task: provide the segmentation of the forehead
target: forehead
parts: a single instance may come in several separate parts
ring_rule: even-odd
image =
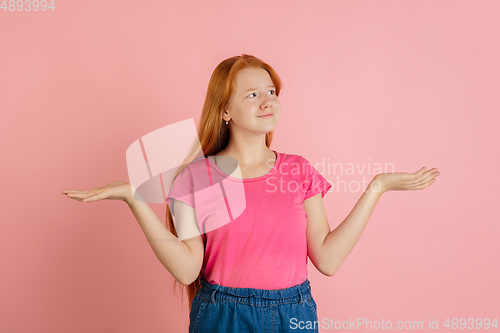
[[[242,91],[248,89],[248,88],[264,86],[268,85],[272,85],[273,83],[269,74],[265,69],[259,68],[246,68],[240,71],[239,71],[235,78],[236,89]]]

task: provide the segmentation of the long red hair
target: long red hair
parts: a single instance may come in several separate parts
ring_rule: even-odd
[[[222,117],[225,109],[228,107],[230,98],[235,89],[235,78],[238,72],[246,68],[260,68],[264,69],[268,72],[275,87],[275,92],[278,97],[282,87],[282,81],[274,69],[269,65],[256,57],[245,54],[239,56],[234,56],[223,61],[216,67],[211,76],[208,86],[205,100],[198,130],[199,144],[194,144],[189,155],[185,160],[180,168],[176,172],[174,178],[192,161],[200,157],[211,156],[216,154],[222,150],[228,145],[230,136],[230,129],[225,123]],[[202,270],[197,278],[192,284],[185,286],[179,283],[182,286],[187,290],[190,310],[200,282]],[[166,219],[168,228],[177,238],[177,235],[169,206],[167,204]],[[266,146],[270,147],[273,136],[273,131],[266,133]],[[175,286],[178,281],[174,281],[174,293],[175,291]],[[203,156],[201,156],[200,146],[203,152]]]

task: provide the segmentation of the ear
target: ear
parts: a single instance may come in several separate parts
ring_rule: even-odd
[[[224,120],[225,121],[229,121],[230,119],[229,112],[228,114],[228,109],[226,108],[224,112],[222,117]]]

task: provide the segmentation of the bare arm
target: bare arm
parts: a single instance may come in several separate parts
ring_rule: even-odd
[[[339,225],[327,235],[322,246],[323,253],[327,253],[329,258],[328,265],[328,275],[331,276],[336,272],[352,250],[360,238],[363,231],[373,211],[375,206],[382,194],[380,190],[375,190],[370,186],[366,189],[350,213],[340,225]]]
[[[203,241],[200,235],[190,238],[181,241],[164,226],[152,210],[147,203],[136,200],[128,197],[126,201],[142,229],[149,243],[157,257],[164,266],[178,282],[184,285],[189,285],[198,277],[202,264],[204,252],[204,246]],[[175,200],[175,204],[176,220],[184,220],[195,218],[194,209],[188,205],[181,201]]]
[[[93,202],[101,200],[120,200],[127,203],[137,220],[157,257],[177,281],[184,285],[189,285],[197,278],[201,269],[204,255],[204,244],[198,226],[194,209],[182,201],[174,200],[176,215],[176,230],[179,238],[172,234],[161,222],[145,201],[138,191],[136,191],[139,201],[134,198],[131,185],[124,181],[116,181],[101,187],[96,187],[91,191],[63,190],[62,193],[68,197],[81,202]]]
[[[311,259],[317,268],[323,273],[329,276],[333,276],[357,243],[380,197],[387,191],[400,190],[421,190],[431,185],[439,174],[436,168],[424,172],[425,167],[414,173],[403,173],[381,174],[375,176],[350,213],[334,230],[330,231],[320,195],[304,200],[304,207],[308,215],[308,247]]]

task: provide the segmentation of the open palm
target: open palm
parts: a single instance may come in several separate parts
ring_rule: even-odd
[[[127,182],[123,181],[116,181],[101,187],[96,187],[93,189],[88,191],[68,190],[63,190],[62,193],[68,197],[73,199],[84,203],[87,202],[102,200],[118,200],[127,201],[132,195],[132,189],[131,185]]]
[[[439,171],[435,168],[425,171],[426,167],[424,165],[421,169],[414,173],[385,173],[379,174],[375,177],[375,181],[380,185],[383,192],[389,191],[404,190],[420,190],[425,188],[429,186],[436,181],[435,177],[439,175]]]

